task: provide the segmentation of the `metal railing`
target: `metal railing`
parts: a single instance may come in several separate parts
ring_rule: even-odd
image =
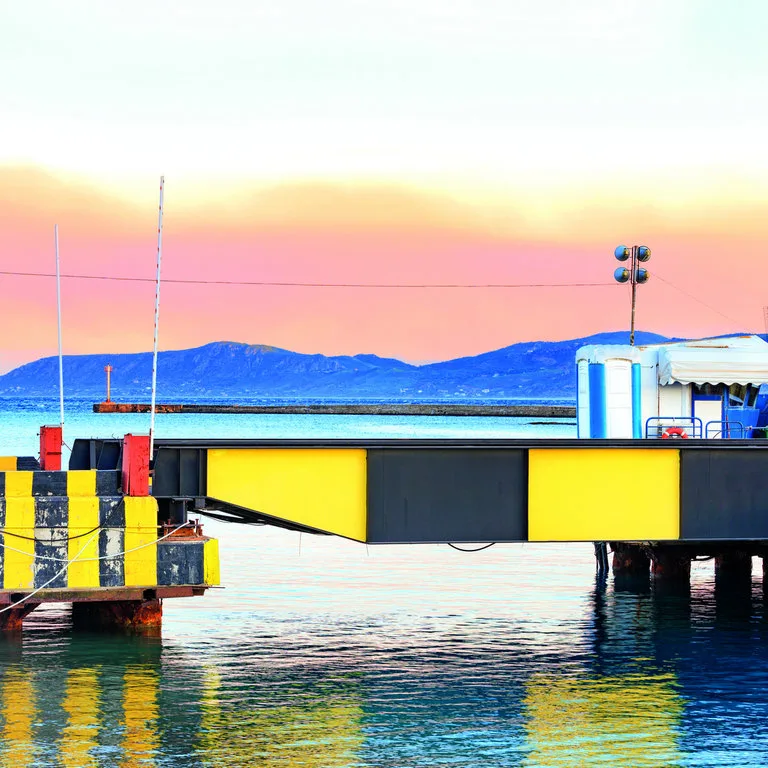
[[[645,438],[669,438],[701,438],[703,434],[703,427],[701,419],[697,417],[679,416],[660,416],[647,418],[645,425]]]
[[[704,429],[704,434],[707,439],[743,439],[749,436],[747,429],[742,422],[738,421],[720,420],[714,420],[706,423]],[[711,427],[716,424],[718,428]]]

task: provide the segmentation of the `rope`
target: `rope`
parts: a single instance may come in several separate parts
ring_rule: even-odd
[[[111,559],[123,556],[126,554],[154,545],[168,538],[181,529],[190,525],[189,523],[184,523],[169,533],[151,542],[146,543],[118,553],[91,558],[83,558],[78,562],[92,562]],[[3,549],[32,557],[37,560],[42,560],[56,562],[63,562],[67,563],[72,562],[65,558],[59,558],[35,554],[7,546],[3,543],[0,543],[0,547]],[[95,534],[86,544],[76,558],[81,554],[87,546],[95,537]],[[96,535],[102,530],[115,530],[117,529],[97,528]]]

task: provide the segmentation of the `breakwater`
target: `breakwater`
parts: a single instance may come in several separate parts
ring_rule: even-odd
[[[245,405],[233,404],[166,404],[156,404],[156,412],[162,413],[211,414],[298,414],[321,415],[371,415],[394,416],[462,416],[576,418],[576,407],[567,405],[526,405],[460,404],[450,403],[340,404]],[[93,404],[94,413],[148,413],[151,408],[149,403],[120,403],[109,401]]]

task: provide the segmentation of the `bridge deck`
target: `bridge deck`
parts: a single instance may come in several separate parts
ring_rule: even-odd
[[[374,543],[577,541],[709,542],[718,541],[768,541],[768,441],[749,440],[377,439],[204,440],[156,440],[152,493],[159,499],[193,499],[196,506],[241,522],[262,522]],[[69,468],[90,468],[101,460],[111,462],[114,451],[110,441],[77,441]]]

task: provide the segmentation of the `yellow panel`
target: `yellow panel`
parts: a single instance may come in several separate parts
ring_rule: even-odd
[[[99,498],[93,497],[73,497],[69,499],[68,507],[69,511],[69,528],[68,557],[71,561],[77,556],[77,560],[68,566],[68,585],[70,589],[100,587],[98,555],[99,557],[99,535],[97,530],[99,526]]]
[[[96,470],[77,470],[67,472],[67,494],[70,497],[85,496],[95,496],[96,492]]]
[[[366,450],[360,449],[311,448],[259,449],[209,449],[208,454],[208,496],[268,515],[360,541],[366,539]]]
[[[529,457],[529,541],[671,540],[679,538],[679,451],[668,449],[579,448],[562,449],[530,449]]]
[[[17,457],[13,456],[2,456],[0,459],[0,471],[6,472],[7,471],[17,471],[18,461]]]
[[[33,473],[30,471],[10,471],[5,473],[5,493],[6,497],[10,497],[14,496],[18,497],[31,496],[32,492]]]
[[[157,584],[157,546],[155,542],[158,537],[158,512],[157,501],[151,496],[143,497],[125,497],[125,553],[124,562],[125,586],[152,586]],[[134,551],[129,551],[138,547],[142,547]],[[148,543],[151,546],[141,546]]]
[[[25,497],[11,497],[6,499],[6,513],[4,542],[6,546],[4,553],[5,558],[4,569],[4,589],[24,589],[33,587],[34,577],[33,565],[34,561],[34,530],[35,512],[34,499],[30,496]],[[18,474],[32,474],[30,473],[13,473]]]
[[[210,539],[204,542],[204,583],[210,585],[220,585],[220,570],[219,549],[218,540],[214,539]]]

